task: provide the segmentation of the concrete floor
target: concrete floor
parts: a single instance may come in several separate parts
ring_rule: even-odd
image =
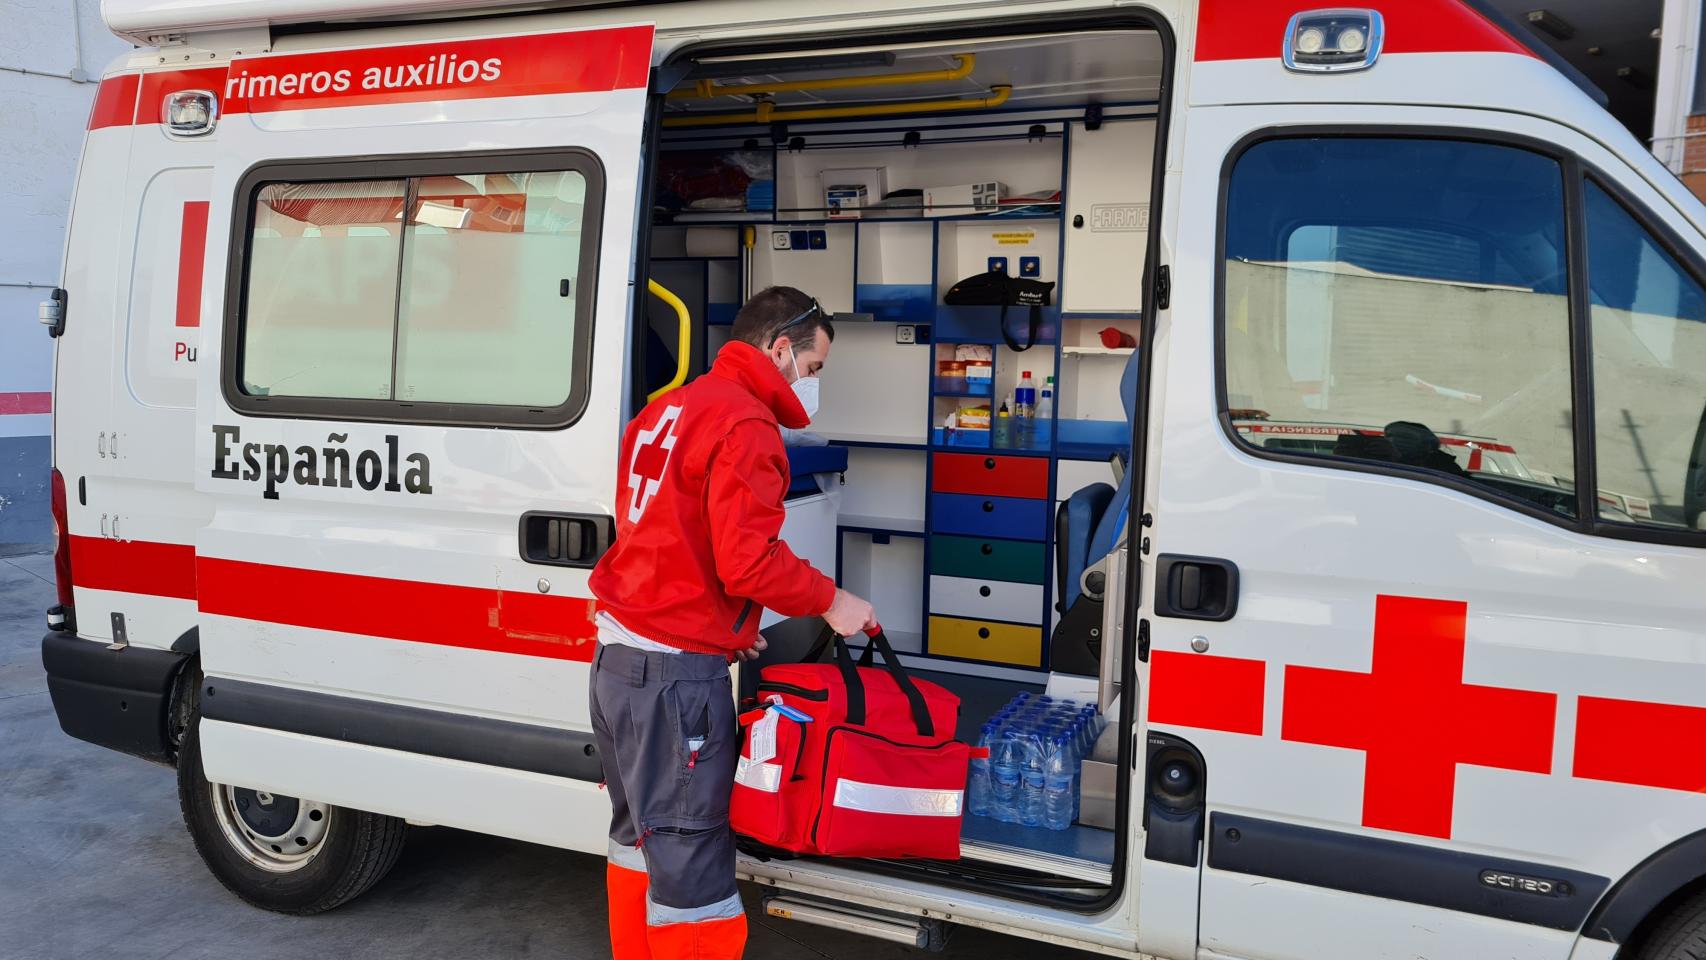
[[[39,653],[44,610],[55,601],[50,556],[0,557],[0,955],[11,960],[153,960],[340,958],[355,960],[496,960],[500,958],[590,958],[607,956],[602,859],[443,828],[415,829],[395,870],[369,893],[337,911],[311,918],[284,917],[248,907],[227,893],[202,867],[179,817],[173,771],[70,739],[59,730],[47,693]],[[905,958],[925,955],[908,948],[754,914],[749,897],[749,958]],[[988,960],[1062,960],[1084,954],[972,930],[958,930],[946,956]]]

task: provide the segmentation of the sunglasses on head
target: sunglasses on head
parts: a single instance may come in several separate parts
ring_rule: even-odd
[[[775,330],[771,339],[772,344],[787,331],[817,317],[821,317],[825,315],[818,301],[814,297],[809,306],[802,312],[789,320]]]

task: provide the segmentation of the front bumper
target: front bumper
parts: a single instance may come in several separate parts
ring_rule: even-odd
[[[151,760],[170,762],[176,747],[167,731],[172,689],[189,655],[168,651],[127,646],[113,649],[106,643],[80,638],[70,632],[48,632],[42,640],[42,661],[47,674],[50,696],[63,732],[78,739]]]

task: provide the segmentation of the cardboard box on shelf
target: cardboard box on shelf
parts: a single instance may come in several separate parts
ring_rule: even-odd
[[[867,194],[865,186],[861,184],[839,184],[825,187],[825,199],[829,219],[856,219],[861,217],[861,211],[867,202]]]
[[[924,188],[924,210],[926,216],[949,216],[992,213],[999,211],[1001,199],[1007,195],[1007,186],[999,181],[990,180],[973,183]]]
[[[844,168],[824,169],[820,174],[824,199],[828,219],[855,219],[862,216],[862,209],[881,200],[886,192],[886,167],[870,167],[866,168]],[[846,203],[846,192],[862,190],[862,195],[851,206]],[[832,192],[842,196],[832,198]]]

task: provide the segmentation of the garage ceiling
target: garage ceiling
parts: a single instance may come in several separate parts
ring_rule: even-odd
[[[1531,26],[1534,35],[1560,54],[1608,95],[1608,109],[1645,144],[1651,142],[1660,42],[1653,34],[1661,25],[1664,0],[1492,0],[1492,5],[1519,22],[1527,24],[1529,11],[1544,10],[1573,29],[1573,35],[1563,39]]]

